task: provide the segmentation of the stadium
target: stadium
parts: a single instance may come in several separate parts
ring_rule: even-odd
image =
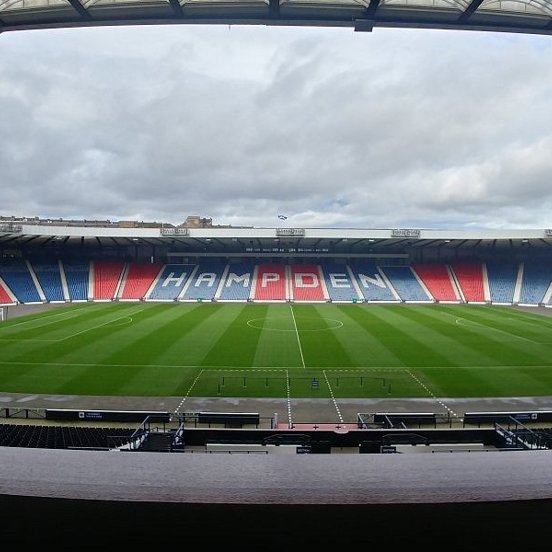
[[[90,496],[105,492],[101,513],[123,500],[156,503],[162,496],[169,519],[183,514],[170,511],[179,504],[240,504],[241,512],[186,510],[193,519],[250,516],[262,537],[276,538],[253,507],[258,502],[285,503],[287,514],[263,512],[262,518],[283,514],[299,542],[321,518],[359,520],[355,506],[386,524],[381,504],[402,503],[400,517],[413,517],[407,506],[411,501],[419,508],[401,538],[416,538],[417,515],[439,516],[423,509],[437,500],[448,518],[466,515],[459,505],[472,504],[469,515],[503,519],[505,505],[515,497],[519,516],[526,516],[535,498],[542,509],[547,502],[547,452],[551,446],[550,311],[552,290],[551,229],[476,232],[414,229],[329,229],[289,227],[283,218],[275,228],[215,226],[210,219],[189,216],[181,226],[153,223],[15,218],[3,217],[0,227],[1,373],[3,481],[5,494],[34,496],[38,513],[53,506],[38,500],[62,496],[60,516],[77,501],[84,517],[97,518]],[[212,461],[234,481],[211,487],[203,472]],[[127,491],[106,492],[110,479],[129,478]],[[345,511],[306,511],[304,503],[327,507],[337,501]],[[168,475],[164,484],[150,474],[150,457]],[[33,477],[24,484],[19,469],[36,461]],[[48,454],[59,464],[62,482],[55,480]],[[366,479],[366,457],[381,477]],[[359,536],[351,527],[335,543]],[[304,458],[314,460],[316,477],[305,465]],[[152,509],[132,516],[161,516]],[[333,464],[346,473],[334,480]],[[186,466],[187,477],[178,477],[178,465]],[[443,533],[452,530],[444,519],[439,520]],[[8,508],[15,512],[24,506],[11,502]],[[283,464],[285,483],[277,471]]]
[[[465,550],[519,547],[540,549],[550,541],[552,417],[552,230],[546,222],[533,229],[421,226],[412,223],[374,227],[303,224],[284,214],[274,215],[274,225],[215,224],[212,218],[194,215],[179,224],[135,219],[43,217],[67,198],[55,194],[56,176],[48,176],[46,142],[34,159],[15,137],[3,150],[6,205],[21,192],[21,205],[40,206],[41,216],[20,216],[4,205],[0,217],[0,495],[4,546],[69,548],[194,546],[225,549],[278,550],[320,546],[345,548],[427,546]],[[189,25],[347,28],[360,33],[384,29],[420,29],[551,35],[552,11],[548,2],[447,1],[161,0],[114,1],[50,0],[0,0],[0,36],[28,31],[105,27]],[[53,196],[44,206],[24,193],[25,159],[33,158]],[[27,121],[30,135],[41,125],[25,115],[41,96],[28,93],[27,104],[6,103],[4,123],[10,135],[12,118]],[[71,125],[55,127],[66,106],[54,101],[44,141],[68,132]],[[3,98],[25,97],[25,86],[12,86],[12,73],[0,89]],[[87,216],[94,204],[89,182],[78,209]],[[276,141],[254,143],[249,152],[275,148]],[[340,108],[351,102],[345,86],[340,97]],[[87,93],[74,102],[86,112]],[[466,122],[476,126],[479,119],[466,112]],[[543,115],[527,112],[527,120],[537,122]],[[117,93],[101,86],[102,99]],[[99,148],[90,159],[103,163]],[[512,171],[518,187],[526,180]],[[183,53],[169,50],[173,62]],[[496,118],[496,135],[505,129]],[[87,171],[70,173],[77,181]],[[95,112],[86,125],[99,121]]]

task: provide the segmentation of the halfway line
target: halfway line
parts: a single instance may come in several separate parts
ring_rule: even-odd
[[[300,354],[303,367],[304,368],[306,368],[301,344],[298,330],[295,318],[293,311],[292,305],[290,303],[290,308],[293,321],[298,344],[298,346]]]

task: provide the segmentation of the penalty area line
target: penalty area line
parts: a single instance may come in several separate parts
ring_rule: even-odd
[[[339,424],[344,423],[343,417],[341,413],[335,397],[327,375],[326,370],[323,370],[324,379],[325,379],[330,395],[330,397],[337,412],[337,413],[339,420]]]
[[[190,394],[192,390],[202,375],[203,373],[203,369],[200,370],[200,371],[194,379],[177,407],[174,411],[174,415],[178,415],[186,400]]]
[[[458,417],[458,414],[456,413],[435,395],[419,378],[408,369],[404,369],[414,381],[419,385],[428,393],[430,397],[438,403],[450,413],[454,417]]]

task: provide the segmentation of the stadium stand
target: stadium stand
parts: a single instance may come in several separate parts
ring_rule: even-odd
[[[57,449],[80,448],[92,449],[96,448],[103,449],[116,448],[127,443],[134,430],[127,428],[84,427],[70,426],[36,425],[20,424],[0,424],[0,446],[9,447],[44,448]]]
[[[89,276],[89,263],[85,262],[65,261],[63,264],[63,270],[67,284],[68,295],[70,301],[84,301],[88,300]]]
[[[455,284],[451,278],[447,265],[441,264],[413,264],[412,267],[421,279],[435,300],[441,302],[459,302],[459,295]]]
[[[94,262],[93,268],[94,274],[94,300],[113,300],[116,296],[123,270],[125,265],[124,262],[115,260],[100,260]]]
[[[1,278],[0,279],[0,305],[10,305],[15,303],[14,299],[11,295],[9,288],[7,288]]]
[[[183,265],[175,264],[169,264],[164,267],[153,288],[145,298],[153,301],[174,301],[182,294],[190,280],[191,277],[195,272],[198,266],[190,264]]]
[[[61,275],[59,265],[57,262],[45,263],[37,263],[31,262],[32,268],[39,282],[47,302],[65,302],[66,298],[64,293]]]
[[[343,301],[350,302],[363,299],[363,297],[358,291],[349,268],[345,263],[327,262],[321,265],[326,289],[330,300],[338,302]]]
[[[25,303],[41,303],[45,301],[41,296],[33,279],[27,265],[24,261],[16,260],[11,261],[4,261],[0,267],[0,276],[15,296],[18,302]]]
[[[428,302],[432,301],[432,297],[428,294],[412,270],[410,266],[398,266],[396,267],[385,267],[382,269],[401,299],[406,302]]]
[[[163,265],[159,263],[132,262],[127,264],[127,269],[121,287],[119,298],[122,300],[140,300],[144,298],[158,275]]]
[[[294,264],[290,266],[290,274],[291,278],[290,285],[291,294],[294,301],[323,302],[327,301],[327,294],[324,289],[323,284],[323,279],[321,276],[319,266],[312,264]]]
[[[451,265],[454,274],[459,285],[460,290],[463,296],[463,300],[468,303],[486,303],[485,288],[483,278],[483,271],[481,263],[476,263],[456,262]]]
[[[518,277],[519,264],[515,262],[501,261],[488,261],[486,264],[487,275],[489,286],[490,302],[497,304],[512,304],[514,301],[514,294],[516,286],[516,282]]]
[[[392,288],[390,283],[380,271],[374,262],[365,260],[360,260],[351,264],[351,269],[362,293],[366,301],[383,302],[396,302],[401,300]]]
[[[184,291],[181,300],[188,301],[211,300],[214,298],[220,283],[226,263],[222,263],[218,261],[205,261],[200,263],[191,278],[189,284]]]
[[[521,291],[519,299],[519,304],[524,305],[538,305],[544,303],[545,295],[551,284],[552,280],[552,261],[532,260],[526,261],[522,264],[522,280]]]
[[[283,263],[257,264],[252,260],[230,261],[208,260],[199,264],[171,264],[101,260],[92,262],[82,261],[41,261],[5,260],[0,263],[0,304],[57,302],[99,300],[195,301],[199,300],[252,301],[352,302],[361,301],[374,302],[427,301],[535,305],[548,305],[552,300],[552,260],[533,259],[520,263],[514,261],[456,262],[451,264],[415,263],[410,266],[378,266],[371,260],[359,259],[348,262],[326,261],[320,264],[299,263],[287,265]]]
[[[217,298],[222,301],[247,301],[251,293],[255,265],[251,262],[246,262],[232,263],[228,264],[223,275],[221,288]]]
[[[260,301],[284,301],[288,299],[286,281],[286,265],[282,264],[261,264],[257,266],[254,282],[255,288],[253,292],[254,299]]]

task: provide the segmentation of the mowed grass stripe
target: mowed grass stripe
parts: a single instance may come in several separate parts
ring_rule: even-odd
[[[98,364],[112,365],[129,364],[137,366],[147,366],[151,364],[160,364],[179,365],[186,364],[186,350],[183,346],[187,336],[217,312],[216,309],[203,308],[197,305],[158,305],[145,316],[136,317],[132,324],[118,332],[115,340],[104,340],[107,352],[97,359]],[[166,356],[170,356],[170,362],[165,362]]]
[[[479,331],[479,343],[484,344],[478,350],[494,360],[488,364],[529,364],[541,365],[549,361],[549,353],[531,341],[516,337],[493,327],[493,322],[484,323],[486,317],[480,317],[481,323],[471,328],[475,333]],[[418,323],[422,322],[423,313],[430,313],[435,306],[429,305],[412,306],[410,311],[399,309],[398,313],[402,312],[405,317],[415,317]],[[481,365],[486,364],[482,355],[481,360],[471,363],[464,359],[459,350],[450,350],[455,357],[462,360],[459,364],[468,365],[472,364]],[[444,351],[449,351],[444,344],[440,345]],[[464,327],[463,323],[457,325],[455,317],[454,321],[456,326]],[[468,343],[471,347],[475,350],[474,343]],[[458,334],[456,342],[461,338]]]
[[[443,397],[500,397],[533,396],[548,396],[552,394],[552,373],[548,367],[534,367],[528,368],[506,367],[482,368],[457,368],[453,370],[444,370],[436,368],[426,368],[418,371],[423,372],[426,379],[431,382],[433,389],[438,391],[437,395]]]
[[[452,354],[455,360],[454,365],[472,365],[476,366],[487,365],[495,365],[502,362],[489,353],[487,344],[481,337],[481,332],[474,328],[460,325],[439,307],[435,308],[431,306],[422,306],[416,309],[414,305],[411,310],[403,310],[401,313],[403,317],[422,322],[434,332],[434,340],[439,341],[439,345]]]
[[[534,345],[544,345],[552,343],[551,332],[551,328],[546,323],[539,327],[533,324],[528,324],[528,319],[524,317],[514,309],[510,308],[485,306],[479,306],[479,308],[460,307],[460,310],[454,315],[458,318],[460,323],[467,321],[485,328],[496,333],[505,335],[513,340],[530,342]],[[546,317],[541,317],[546,321]]]
[[[100,317],[86,313],[81,314],[76,321],[67,321],[65,329],[65,337],[75,335],[75,332],[79,332],[73,340],[37,341],[33,339],[10,343],[10,347],[0,347],[0,361],[6,361],[10,360],[22,362],[26,361],[34,363],[39,362],[45,362],[62,357],[72,350],[78,350],[88,342],[96,340],[98,324],[105,332],[111,332],[111,329],[107,329],[108,325],[136,313],[138,307],[105,310],[104,315]],[[47,336],[46,329],[43,334]]]
[[[175,346],[168,349],[160,356],[158,362],[164,364],[184,365],[201,367],[206,356],[219,338],[226,330],[228,326],[243,307],[242,305],[228,305],[238,309],[227,309],[225,304],[207,303],[201,303],[191,312],[191,316],[185,320],[187,330],[178,337],[178,342]]]
[[[244,305],[227,305],[224,310],[226,318],[224,325],[225,329],[223,333],[219,335],[205,355],[201,362],[201,366],[216,366],[217,364],[241,366],[255,366],[255,360],[259,341],[261,334],[260,330],[249,325],[248,322],[251,318],[251,309],[246,309]],[[255,315],[259,318],[265,318],[268,309],[268,305],[259,305],[259,308],[255,309]]]
[[[484,347],[488,350],[488,354],[492,354],[500,363],[512,365],[519,364],[531,364],[538,365],[551,363],[552,347],[541,341],[552,339],[551,331],[546,327],[537,335],[532,329],[528,330],[522,319],[519,324],[506,330],[507,326],[498,324],[492,307],[487,307],[486,310],[476,309],[474,313],[465,308],[457,312],[445,310],[460,328],[466,328],[479,334]],[[511,312],[516,312],[511,309],[507,311],[502,311],[504,317],[509,317]]]
[[[144,312],[148,310],[148,306],[142,304],[130,306],[124,305],[118,310],[107,310],[104,316],[100,317],[94,316],[90,318],[85,315],[79,318],[70,328],[66,328],[65,338],[55,341],[38,343],[32,340],[28,343],[22,342],[19,354],[9,356],[12,360],[36,362],[49,362],[60,359],[85,358],[89,361],[95,361],[95,356],[101,353],[104,339],[114,339],[117,333],[130,324],[140,316],[148,316]]]
[[[290,371],[293,397],[329,397],[327,386],[312,389],[310,377],[323,378],[324,368],[335,397],[418,397],[430,394],[441,397],[484,396],[552,396],[552,359],[544,354],[547,348],[511,336],[477,324],[466,328],[455,322],[460,316],[489,317],[489,325],[501,325],[500,316],[507,318],[502,327],[511,326],[519,316],[520,322],[516,330],[521,337],[529,331],[548,339],[550,328],[536,324],[539,315],[494,307],[423,305],[293,305],[300,339],[308,366],[302,366],[289,304],[195,304],[124,303],[90,305],[64,330],[65,336],[56,342],[21,341],[16,347],[0,347],[0,392],[156,396],[186,396],[201,367],[211,366],[213,378],[201,377],[191,392],[196,396],[216,396],[221,379],[216,371],[218,366],[232,374],[232,386],[227,383],[226,390],[232,396],[286,396],[284,380],[276,370],[265,375],[259,371],[263,366]],[[384,373],[393,390],[388,393],[376,379]],[[359,375],[348,368],[363,366],[366,381],[361,385]],[[500,345],[509,353],[495,358],[486,349],[497,351]],[[410,366],[410,373],[396,369],[402,366]],[[370,370],[370,366],[385,367],[385,371]],[[247,377],[245,386],[236,378]],[[125,316],[132,320],[121,324]],[[48,333],[49,322],[42,329]],[[53,316],[49,310],[43,318]]]
[[[140,347],[136,343],[101,361],[101,364],[117,364],[117,360],[130,362],[134,357],[138,359],[130,369],[124,367],[120,370],[123,375],[118,377],[119,367],[113,380],[118,394],[136,394],[147,383],[149,391],[153,372],[163,379],[163,383],[159,382],[154,386],[154,394],[167,393],[181,393],[185,391],[199,372],[199,367],[206,351],[210,350],[214,337],[226,327],[226,321],[214,320],[224,312],[227,317],[231,311],[215,304],[164,305],[161,313],[165,317],[160,321],[155,318],[148,320],[148,326],[152,328],[157,327],[155,331],[142,335]],[[93,377],[94,369],[90,368],[87,373],[79,378],[84,385],[84,378]],[[167,313],[177,317],[171,321],[166,319]],[[203,342],[198,341],[198,334],[203,338]],[[138,323],[137,331],[141,334]],[[143,352],[148,348],[150,352]],[[156,364],[152,368],[149,364]]]
[[[452,319],[434,306],[419,306],[408,308],[400,308],[393,312],[402,317],[408,322],[400,324],[409,329],[408,321],[432,331],[425,334],[425,338],[439,346],[451,360],[452,365],[477,366],[506,364],[517,356],[517,347],[506,345],[503,339],[498,341],[496,333],[489,334],[484,327],[475,327],[456,324],[456,319]],[[542,364],[542,359],[535,359],[535,364]]]
[[[435,396],[444,397],[477,397],[484,396],[493,397],[508,396],[499,391],[498,387],[494,385],[488,385],[491,381],[484,375],[490,372],[486,369],[459,367],[452,369],[444,369],[437,367],[433,367],[417,368],[415,373],[432,391]]]
[[[552,318],[540,315],[527,311],[523,311],[519,309],[505,306],[493,306],[488,305],[479,307],[473,310],[474,314],[482,313],[490,319],[494,319],[497,323],[512,327],[516,330],[523,326],[525,332],[536,331],[538,336],[545,332],[549,336],[552,329]]]
[[[139,378],[143,372],[148,383],[147,388],[151,385],[151,372],[161,373],[164,369],[151,367],[168,349],[180,343],[180,339],[187,327],[190,332],[193,324],[183,324],[182,321],[189,318],[195,307],[190,310],[187,306],[181,309],[178,305],[152,304],[144,314],[138,318],[129,326],[112,337],[102,339],[102,346],[93,358],[97,365],[88,367],[69,381],[63,389],[64,393],[73,393],[75,389],[92,387],[96,389],[98,385],[97,378],[98,366],[106,367],[111,370],[109,379],[117,394],[133,394],[145,387],[144,378]],[[164,389],[173,389],[174,385],[162,385],[158,384],[154,387]],[[71,362],[72,358],[64,358],[64,362]],[[193,373],[193,369],[187,369],[188,373]],[[82,350],[73,354],[83,354]],[[140,380],[136,385],[134,380]]]
[[[127,344],[129,336],[135,332],[140,336],[141,332],[138,328],[161,313],[165,314],[169,308],[181,318],[189,315],[198,308],[194,305],[170,305],[150,304],[142,307],[143,311],[134,313],[133,322],[130,326],[111,333],[100,332],[95,334],[96,339],[78,348],[76,344],[67,354],[53,358],[50,353],[49,363],[53,363],[57,359],[61,366],[67,363],[64,383],[58,380],[57,392],[68,394],[101,394],[111,389],[108,394],[150,394],[140,384],[134,385],[130,383],[141,371],[151,371],[148,364],[140,365],[141,351],[131,347],[123,354],[113,353],[115,347],[120,351],[121,345]],[[42,376],[52,370],[51,364],[47,366],[18,366],[16,376],[6,383],[11,387],[39,372]],[[158,390],[174,390],[183,378],[182,369],[163,368],[164,371],[178,373],[173,379],[166,379],[166,385],[157,385]],[[202,309],[202,316],[195,316],[186,326],[190,331],[196,331],[201,318],[206,318],[215,313],[216,309]],[[154,340],[146,337],[142,334],[142,342],[144,347],[154,346]],[[97,365],[76,366],[71,364],[80,362],[84,359]],[[174,343],[181,344],[182,329]],[[194,375],[193,369],[187,368],[185,376]],[[175,354],[176,359],[184,360],[185,355]],[[111,354],[110,363],[106,362],[106,352]],[[179,330],[178,325],[174,325],[174,331]],[[115,358],[124,362],[114,363]],[[160,367],[155,367],[153,371],[158,371]]]
[[[316,366],[321,367],[353,367],[357,365],[339,339],[339,328],[332,329],[335,325],[330,315],[331,309],[324,310],[324,314],[314,305],[302,305],[293,306],[298,331],[306,367]]]
[[[28,351],[32,349],[34,340],[37,348],[43,347],[45,343],[59,341],[71,336],[80,331],[86,331],[91,329],[96,325],[102,324],[107,320],[121,317],[121,308],[114,304],[111,309],[106,309],[106,305],[98,305],[87,308],[82,308],[76,311],[70,309],[65,317],[45,315],[46,321],[38,325],[39,320],[35,317],[31,320],[32,325],[28,326],[22,322],[15,326],[8,327],[4,331],[4,326],[0,324],[0,334],[1,354],[8,354],[12,352],[19,353],[23,350]],[[99,321],[94,325],[94,320]]]
[[[257,338],[254,365],[260,367],[282,366],[284,368],[296,368],[303,371],[303,366],[300,351],[298,347],[297,336],[289,305],[269,304],[265,310],[263,317],[253,304],[248,310],[250,317],[249,323],[254,325],[260,333]]]
[[[405,306],[388,306],[376,305],[371,307],[361,308],[359,316],[366,318],[370,332],[378,338],[384,346],[396,356],[404,367],[431,366],[454,366],[455,362],[446,355],[442,353],[436,345],[420,337],[423,332],[422,325],[410,325],[409,332],[398,323],[400,319],[394,311],[398,308],[409,308]]]
[[[513,308],[509,310],[509,314],[514,317],[518,320],[523,322],[533,327],[534,326],[544,329],[552,330],[552,317],[547,317],[537,313],[538,312],[532,312],[530,308],[524,310]],[[550,335],[548,332],[547,334],[549,337]]]
[[[37,314],[30,314],[20,318],[11,319],[4,321],[0,327],[0,341],[6,339],[17,339],[19,336],[25,338],[29,337],[26,333],[46,327],[50,326],[58,321],[70,319],[74,319],[79,316],[88,308],[88,313],[93,308],[92,304],[85,304],[80,306],[69,306],[59,307],[47,313]]]
[[[58,364],[62,365],[76,363],[86,359],[87,363],[97,363],[97,356],[103,353],[107,348],[106,341],[117,342],[117,331],[122,326],[112,326],[107,330],[105,325],[88,332],[83,332],[68,340],[44,345],[40,351],[35,349],[26,355],[19,355],[16,360],[20,363],[27,361],[27,365],[18,364],[15,370],[4,364],[0,366],[1,381],[8,386],[15,386],[29,378],[38,377],[43,377],[52,371],[52,365]],[[64,379],[56,381],[58,388],[63,391],[66,383],[79,378],[86,378],[86,374],[94,370],[94,367],[73,365],[67,368]],[[135,306],[131,318],[139,319],[139,315],[146,317],[154,311],[142,305],[140,311]],[[108,324],[115,322],[122,317],[109,317]],[[122,318],[127,318],[129,314],[128,309],[123,309],[125,314]],[[119,372],[113,376],[114,381]],[[85,393],[81,388],[80,393]]]
[[[350,305],[337,305],[337,318],[341,318],[344,323],[344,331],[336,332],[344,347],[348,349],[357,366],[364,367],[369,366],[380,367],[384,366],[393,367],[403,367],[404,363],[387,344],[388,340],[382,340],[380,331],[385,331],[384,327],[374,328],[377,323],[374,318],[370,318],[365,311],[364,307],[350,308]]]

